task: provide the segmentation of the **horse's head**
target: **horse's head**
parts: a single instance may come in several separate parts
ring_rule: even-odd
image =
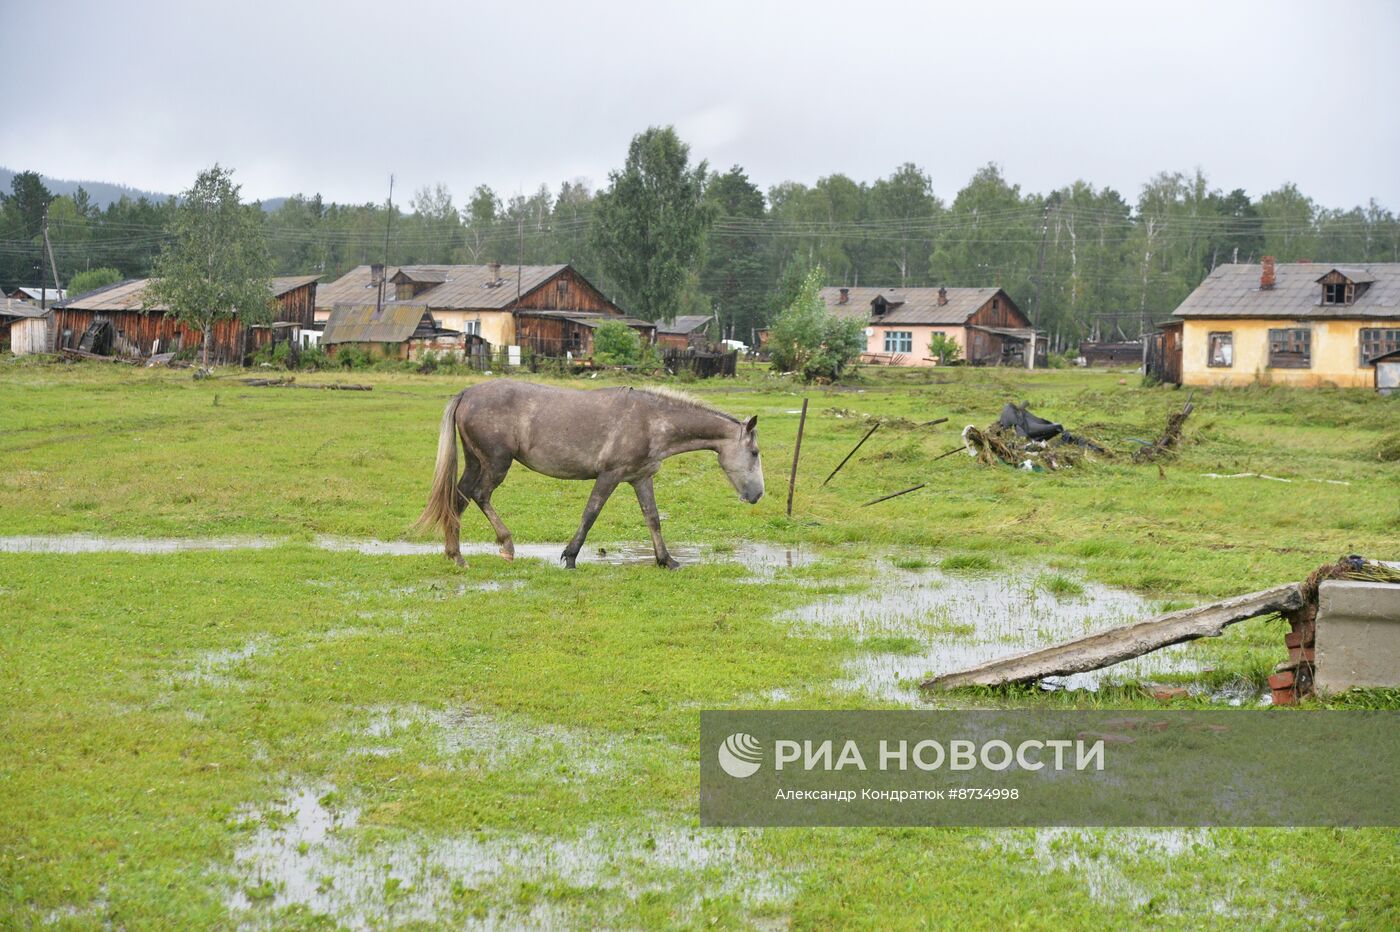
[[[729,480],[743,501],[750,504],[756,503],[764,494],[764,480],[760,455],[756,437],[756,416],[737,426],[735,435],[718,446],[719,462]]]

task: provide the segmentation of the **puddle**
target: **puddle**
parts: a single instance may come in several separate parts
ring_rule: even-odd
[[[651,823],[588,824],[577,834],[544,835],[526,832],[487,831],[441,836],[411,833],[360,832],[360,809],[342,801],[332,786],[304,784],[292,787],[285,798],[264,812],[245,809],[241,817],[259,821],[258,829],[235,853],[236,886],[225,896],[226,905],[246,922],[260,915],[268,921],[278,909],[299,908],[353,929],[418,922],[440,924],[464,903],[490,911],[485,925],[569,927],[580,923],[565,910],[570,900],[596,910],[597,898],[586,893],[615,892],[625,899],[662,894],[681,887],[694,890],[694,908],[705,899],[732,894],[751,907],[787,901],[795,888],[757,866],[740,833],[717,833]],[[560,900],[521,898],[522,884],[538,889],[558,888],[581,895]]]
[[[275,548],[295,542],[263,537],[159,538],[126,538],[76,534],[63,535],[29,535],[0,537],[0,552],[76,554],[108,552],[142,554],[164,554],[193,551],[216,551]],[[669,548],[673,556],[683,564],[716,560],[737,563],[768,574],[778,569],[803,566],[815,562],[816,556],[807,549],[766,543],[745,541],[720,548],[681,545]],[[381,556],[441,555],[442,542],[389,541],[318,536],[312,544],[322,550]],[[578,563],[618,565],[654,565],[654,554],[650,544],[588,544],[578,556]],[[558,565],[565,543],[516,543],[516,558],[535,559]],[[488,556],[499,560],[496,543],[464,542],[460,549],[465,558]]]
[[[0,537],[0,552],[17,553],[48,553],[71,554],[113,552],[139,554],[165,554],[190,551],[219,551],[249,549],[266,549],[279,546],[280,542],[271,538],[249,537],[169,538],[116,538],[79,534],[64,535],[37,535]]]
[[[1063,872],[1073,876],[1091,897],[1097,901],[1143,907],[1153,898],[1153,892],[1129,876],[1136,862],[1149,862],[1155,874],[1171,874],[1175,867],[1173,862],[1185,855],[1201,853],[1228,858],[1228,853],[1221,851],[1207,829],[1084,829],[1048,828],[1032,830],[1028,834],[1020,831],[999,833],[996,844],[1003,852],[1028,855],[1040,873]],[[1216,904],[1210,912],[1218,912],[1221,904]]]
[[[1047,577],[1033,570],[998,574],[953,574],[934,569],[909,571],[882,564],[874,587],[864,592],[823,600],[784,615],[793,624],[833,634],[850,635],[870,650],[846,664],[846,676],[836,687],[899,702],[921,702],[916,684],[927,675],[952,672],[982,662],[1150,617],[1158,612],[1158,603],[1133,593],[1086,582],[1059,585],[1073,594],[1054,595],[1044,584]],[[1200,671],[1200,665],[1178,645],[1104,669],[1045,681],[1050,688],[1093,689],[1107,682]]]
[[[249,641],[240,648],[205,652],[199,654],[192,668],[175,675],[177,679],[191,684],[225,687],[234,686],[234,678],[231,672],[239,665],[261,651],[261,645],[255,641]]]
[[[391,756],[401,753],[403,744],[417,740],[429,740],[436,753],[456,764],[460,760],[475,768],[491,770],[508,769],[515,773],[536,771],[558,783],[623,771],[627,765],[626,746],[612,735],[547,724],[514,721],[461,707],[430,709],[415,705],[370,708],[368,722],[357,732],[375,743],[355,751],[374,756]]]

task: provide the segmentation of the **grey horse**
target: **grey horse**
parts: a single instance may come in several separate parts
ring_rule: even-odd
[[[652,481],[666,457],[699,450],[714,450],[726,475],[743,502],[757,503],[765,489],[756,435],[757,416],[742,422],[695,399],[662,389],[611,388],[595,390],[576,390],[499,378],[461,391],[447,404],[441,423],[433,486],[417,526],[444,528],[446,556],[465,566],[460,550],[460,517],[468,500],[475,502],[494,528],[502,557],[514,559],[513,537],[490,502],[514,460],[536,472],[559,479],[596,480],[578,530],[565,549],[561,559],[571,569],[595,519],[614,490],[622,481],[632,484],[652,537],[657,564],[669,568],[679,567],[663,541]],[[457,438],[461,439],[467,462],[459,481],[457,477]]]

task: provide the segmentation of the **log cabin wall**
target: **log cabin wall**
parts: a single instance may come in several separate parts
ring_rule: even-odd
[[[512,306],[522,309],[547,310],[571,310],[595,312],[623,317],[623,311],[572,269],[569,266],[533,290],[521,296],[520,301]]]
[[[1004,340],[997,335],[974,329],[973,326],[1015,329],[1024,329],[1032,326],[1027,316],[1021,311],[1004,291],[998,291],[967,319],[965,360],[974,363],[1000,364]]]
[[[152,354],[153,345],[159,340],[159,353],[201,347],[203,338],[201,331],[186,326],[158,311],[124,310],[93,311],[80,308],[55,308],[54,313],[54,329],[55,349],[76,348],[88,326],[99,318],[110,320],[120,340],[127,344],[117,351],[146,357]],[[273,339],[273,331],[266,328],[245,328],[237,317],[217,321],[211,331],[210,360],[212,364],[241,364],[246,356]],[[278,296],[274,320],[280,322],[295,322],[309,327],[314,314],[315,283],[308,283]]]

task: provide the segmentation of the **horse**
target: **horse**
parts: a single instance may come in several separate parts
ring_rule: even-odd
[[[720,466],[743,503],[754,504],[764,495],[764,481],[756,434],[757,416],[741,421],[683,393],[657,388],[570,389],[500,378],[467,388],[449,400],[442,417],[432,488],[417,527],[444,529],[446,557],[465,567],[460,551],[460,519],[468,500],[475,502],[494,529],[502,558],[514,559],[513,537],[490,502],[514,461],[535,472],[563,480],[595,480],[578,529],[560,557],[571,570],[592,525],[613,491],[623,482],[631,483],[651,534],[657,565],[674,570],[681,565],[670,555],[663,540],[652,480],[666,458],[703,449],[717,453]],[[461,439],[466,461],[460,480],[457,476],[457,439]]]

